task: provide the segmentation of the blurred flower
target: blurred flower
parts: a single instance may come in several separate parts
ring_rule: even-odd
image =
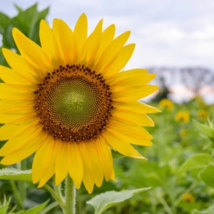
[[[182,131],[181,129],[179,133],[181,137],[185,137],[187,135],[187,131],[184,129],[182,129]]]
[[[190,119],[190,115],[189,111],[179,111],[175,116],[175,120],[181,122],[188,123]]]
[[[182,200],[188,202],[194,202],[195,200],[195,199],[191,193],[187,193],[182,196]]]
[[[0,66],[1,79],[5,82],[0,84],[0,123],[5,125],[0,128],[0,140],[9,140],[0,150],[0,156],[4,156],[1,163],[5,165],[14,164],[26,158],[35,152],[32,170],[33,183],[40,182],[39,187],[43,186],[51,177],[55,175],[55,184],[59,185],[69,174],[78,190],[83,182],[89,193],[93,191],[94,185],[101,187],[104,177],[107,181],[111,179],[115,180],[111,148],[126,156],[145,160],[131,144],[150,146],[152,137],[142,126],[154,126],[154,122],[145,114],[159,112],[161,111],[148,105],[138,102],[140,98],[145,97],[156,91],[159,87],[147,84],[154,78],[156,74],[148,74],[146,69],[136,69],[120,72],[130,58],[135,48],[135,44],[125,45],[130,35],[129,30],[115,38],[115,25],[111,25],[103,31],[102,27],[103,19],[99,22],[93,32],[87,37],[87,16],[82,13],[73,31],[61,18],[53,20],[53,31],[46,21],[42,20],[40,26],[40,35],[41,47],[33,42],[17,29],[13,29],[13,37],[18,48],[21,56],[8,49],[3,49],[3,53],[11,68]]]
[[[167,109],[168,111],[172,111],[174,106],[173,102],[170,100],[165,98],[163,99],[159,102],[159,106],[163,109]]]
[[[203,119],[207,119],[209,116],[209,112],[207,110],[201,109],[200,110],[199,109],[197,113],[199,118]]]
[[[198,94],[195,98],[199,106],[203,107],[206,106],[206,102],[205,104],[203,97],[199,95]]]

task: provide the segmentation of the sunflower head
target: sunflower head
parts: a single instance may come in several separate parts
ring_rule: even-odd
[[[209,112],[207,110],[201,109],[197,111],[197,112],[199,119],[201,119],[206,120],[209,116]]]
[[[187,130],[185,129],[181,129],[179,133],[181,137],[185,137],[187,134]]]
[[[188,110],[184,111],[178,111],[176,115],[175,116],[175,120],[179,122],[188,123],[190,120],[190,114]]]
[[[191,193],[187,193],[182,196],[182,200],[190,203],[195,201],[195,199]]]
[[[152,137],[142,126],[154,126],[153,121],[145,114],[159,112],[157,109],[137,101],[156,91],[159,87],[147,84],[156,76],[143,69],[132,69],[121,72],[133,53],[136,44],[126,44],[130,34],[129,30],[115,38],[115,26],[111,25],[103,30],[101,20],[89,36],[87,30],[87,16],[83,13],[78,20],[73,30],[63,21],[59,19],[54,19],[52,28],[43,20],[40,25],[40,37],[41,47],[30,40],[17,29],[13,29],[13,37],[21,55],[17,54],[10,50],[3,49],[3,53],[11,68],[0,66],[0,76],[4,83],[0,83],[0,123],[6,124],[0,128],[0,140],[9,140],[0,151],[0,156],[4,157],[0,163],[7,165],[16,163],[35,153],[32,169],[33,183],[39,182],[39,187],[43,186],[55,174],[55,185],[60,184],[69,173],[76,187],[80,188],[82,181],[90,194],[93,190],[94,184],[101,187],[104,177],[107,181],[115,178],[111,149],[115,150],[124,155],[135,158],[144,159],[134,148],[131,144],[150,146]]]
[[[162,99],[159,103],[159,107],[163,109],[165,109],[170,112],[173,110],[174,106],[173,102],[169,99],[166,98]]]

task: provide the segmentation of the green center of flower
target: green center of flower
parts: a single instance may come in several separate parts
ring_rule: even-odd
[[[35,92],[35,108],[40,119],[40,122],[43,126],[43,130],[47,132],[56,139],[60,139],[62,141],[70,142],[74,141],[75,142],[88,141],[97,138],[102,131],[106,128],[108,121],[111,116],[112,104],[112,94],[109,85],[106,84],[104,79],[101,74],[99,74],[82,65],[67,65],[47,74],[43,81],[38,86],[38,88]]]
[[[75,78],[73,79],[65,79],[61,81],[54,85],[52,92],[48,98],[48,103],[50,107],[50,111],[52,115],[52,119],[55,121],[59,121],[63,124],[73,128],[73,129],[77,129],[81,128],[85,124],[91,121],[96,115],[99,105],[99,98],[98,100],[99,93],[96,89],[91,83],[87,81],[82,78]]]

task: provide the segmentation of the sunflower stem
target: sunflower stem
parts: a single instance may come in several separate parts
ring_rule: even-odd
[[[65,200],[65,207],[63,211],[64,211],[64,214],[75,214],[76,212],[75,206],[76,200],[76,190],[73,182],[69,175],[67,175],[66,182],[65,197],[66,197]]]
[[[61,201],[61,200],[53,189],[47,184],[45,184],[44,187],[48,192],[49,190],[49,192],[52,196],[59,204],[62,208],[63,209],[64,209],[64,205],[65,206],[63,201]]]
[[[20,208],[23,209],[24,207],[21,199],[20,196],[19,192],[17,188],[14,180],[10,180],[10,182],[15,198],[17,203]]]
[[[23,203],[23,205],[24,205],[26,194],[26,186],[25,182],[21,181],[20,182],[20,196]],[[26,170],[27,166],[26,167],[27,163],[26,160],[22,160],[21,163],[21,170]]]

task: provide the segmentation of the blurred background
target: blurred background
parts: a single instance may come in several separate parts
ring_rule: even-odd
[[[148,158],[148,163],[123,157],[114,152],[117,182],[107,182],[100,188],[96,188],[93,195],[88,195],[83,186],[78,192],[79,196],[77,204],[78,214],[93,213],[92,208],[84,203],[96,194],[109,190],[115,190],[130,189],[151,186],[153,190],[135,197],[114,208],[108,209],[107,214],[130,214],[191,214],[205,213],[198,211],[207,209],[214,204],[214,191],[199,179],[198,174],[200,167],[185,165],[191,156],[201,153],[208,155],[213,154],[213,143],[210,139],[202,137],[193,123],[193,119],[205,124],[208,118],[214,119],[214,27],[214,0],[198,0],[119,0],[115,1],[111,0],[45,0],[22,0],[16,1],[8,0],[0,2],[0,46],[17,51],[11,33],[13,26],[17,27],[30,38],[39,44],[38,30],[40,19],[46,19],[51,25],[53,18],[61,18],[73,28],[79,16],[84,12],[88,16],[90,33],[101,18],[104,18],[104,27],[114,23],[116,27],[116,36],[128,30],[132,32],[129,42],[136,43],[136,49],[125,69],[136,68],[146,68],[152,73],[156,73],[157,77],[152,83],[160,86],[159,92],[142,101],[162,109],[162,114],[150,115],[155,122],[156,126],[148,129],[154,138],[152,147],[144,148],[138,148],[143,155]],[[50,196],[44,189],[37,189],[35,185],[28,184],[27,198],[24,203],[26,209],[46,201]],[[12,197],[11,207],[17,204],[9,182],[0,180],[0,202],[5,194]],[[0,64],[7,65],[2,54],[0,48]],[[61,210],[56,206],[50,213],[60,214]],[[32,156],[28,160],[28,168],[31,168]],[[213,210],[205,214],[214,214]],[[1,147],[5,142],[0,142]],[[17,205],[17,210],[21,209]]]
[[[159,78],[156,79],[156,83],[160,85],[169,87],[171,93],[169,97],[177,102],[186,101],[194,97],[196,93],[203,95],[207,103],[214,103],[214,89],[211,87],[214,80],[214,62],[213,58],[214,54],[214,0],[206,0],[206,3],[200,0],[163,0],[159,1],[155,0],[120,0],[116,1],[112,0],[80,0],[76,1],[72,0],[40,0],[36,1],[30,0],[22,0],[16,1],[12,0],[2,1],[0,10],[5,12],[10,17],[16,16],[17,11],[13,4],[14,3],[18,4],[23,10],[37,2],[39,10],[43,9],[50,6],[50,11],[46,18],[50,24],[55,17],[63,19],[67,23],[73,28],[79,16],[83,12],[87,14],[89,21],[89,32],[93,29],[97,22],[103,17],[105,27],[113,23],[116,23],[116,34],[118,35],[127,30],[131,30],[132,33],[129,42],[136,43],[136,48],[133,56],[127,66],[127,68],[135,68],[139,67],[148,68],[152,72],[158,73]]]

